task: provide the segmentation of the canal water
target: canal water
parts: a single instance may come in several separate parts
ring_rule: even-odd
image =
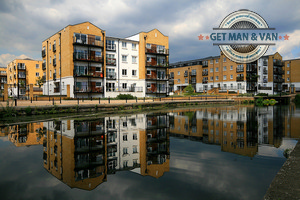
[[[286,159],[284,155],[285,150],[292,149],[300,136],[300,111],[293,106],[247,107],[227,106],[229,107],[212,107],[175,110],[164,113],[150,113],[82,119],[78,120],[69,119],[19,124],[1,128],[0,147],[0,199],[133,199],[262,199],[270,184]]]

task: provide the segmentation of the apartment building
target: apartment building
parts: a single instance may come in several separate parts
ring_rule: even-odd
[[[285,60],[284,63],[284,75],[283,73],[284,78],[284,82],[282,83],[282,87],[284,91],[291,90],[292,94],[294,92],[300,92],[300,60],[299,58],[297,59]]]
[[[16,59],[11,62],[7,65],[7,74],[8,94],[9,96],[18,97],[18,98],[22,97],[26,95],[26,87],[32,84],[36,86],[37,86],[37,78],[41,77],[43,72],[42,69],[42,61],[37,60],[33,60],[28,58],[26,59]]]
[[[128,39],[139,42],[139,79],[145,81],[145,96],[168,96],[168,79],[169,57],[169,45],[168,36],[163,35],[158,29],[154,29],[148,32],[141,32],[137,34],[127,38]]]
[[[43,86],[44,95],[64,95],[72,97],[104,97],[104,93],[105,59],[105,50],[104,46],[105,36],[105,31],[88,22],[84,22],[84,23],[67,26],[42,42],[43,75],[43,78],[45,82]]]
[[[4,84],[8,83],[7,82],[7,68],[5,67],[0,67],[0,96],[1,96],[5,95],[3,94],[4,92]]]
[[[43,71],[43,76],[45,81],[44,88],[44,95],[64,95],[72,97],[115,97],[121,93],[131,94],[138,97],[153,96],[167,96],[167,80],[168,58],[168,37],[159,32],[157,29],[147,32],[142,32],[127,38],[106,37],[105,31],[88,22],[78,24],[69,25],[42,42]],[[153,76],[147,78],[146,72]]]
[[[263,93],[276,94],[282,92],[282,84],[284,81],[283,76],[283,64],[281,55],[278,52],[273,55],[264,56],[257,61],[245,64],[240,63],[236,63],[230,60],[221,53],[220,56],[211,57],[195,60],[174,63],[170,65],[169,73],[170,77],[170,91],[182,91],[189,83],[193,86],[196,92],[204,92],[216,90],[219,92],[223,92],[227,91],[237,93]]]
[[[115,97],[119,94],[123,93],[131,94],[138,97],[144,97],[145,93],[144,86],[145,84],[143,80],[139,79],[139,42],[131,40],[112,37],[106,37],[106,74],[105,81],[106,85],[105,96],[108,97]]]

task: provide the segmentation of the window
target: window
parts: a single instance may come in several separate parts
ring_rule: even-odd
[[[123,123],[123,127],[127,127],[127,121],[124,121]],[[126,138],[127,140],[127,136],[126,134]]]
[[[36,77],[39,77],[39,73],[37,71],[36,73]]]
[[[137,70],[132,70],[132,76],[137,76]],[[148,69],[147,72],[148,74]]]
[[[127,48],[127,43],[126,42],[122,42],[122,48]]]
[[[210,64],[213,64],[213,60],[210,60]]]
[[[220,71],[219,70],[218,66],[217,68],[216,66],[216,72]]]
[[[226,62],[226,57],[224,57],[223,60],[223,62]]]
[[[216,59],[215,62],[218,63],[218,59]]]
[[[123,154],[128,154],[128,148],[123,148]],[[125,161],[124,160],[124,162],[125,162]]]
[[[147,88],[151,88],[151,83],[147,83]]]
[[[137,153],[138,151],[137,150],[137,146],[133,146],[133,153]]]
[[[238,83],[237,87],[238,85],[238,89],[242,89],[242,87],[241,83]]]
[[[52,70],[50,70],[50,77],[51,79],[52,71]]]
[[[178,75],[180,75],[180,71],[178,71]]]
[[[50,55],[50,57],[50,65],[52,60],[51,57]]]
[[[127,83],[122,83],[122,88],[125,89],[127,88]]]
[[[290,74],[290,71],[287,71],[287,74]]]
[[[212,69],[211,67],[210,72],[213,72],[213,68]]]
[[[227,67],[225,65],[223,68],[223,71],[226,71],[227,69]]]
[[[211,75],[210,80],[213,81],[213,76],[212,77]]]
[[[188,83],[188,79],[186,77],[185,79],[185,83]]]
[[[216,80],[219,80],[219,78],[220,77],[216,76]]]
[[[96,87],[101,87],[102,86],[102,82],[96,82]]]
[[[136,50],[136,45],[137,47],[136,43],[132,43],[132,50]]]
[[[290,64],[288,62],[287,67],[290,67]]]
[[[231,64],[230,69],[231,70],[233,70],[233,66]]]
[[[180,83],[180,79],[178,79],[178,83]]]
[[[137,56],[132,56],[132,63],[137,63]]]
[[[123,141],[127,141],[128,140],[127,135],[128,134],[124,134],[123,137]]]
[[[51,41],[49,44],[49,50],[51,50]]]
[[[122,62],[127,62],[127,55],[122,55]]]
[[[127,75],[127,69],[122,69],[122,75],[125,76]]]
[[[233,79],[233,75],[230,75],[230,79]]]
[[[223,80],[226,80],[227,78],[225,74],[223,77]]]
[[[287,77],[287,81],[290,81],[289,77],[288,79]]]
[[[151,75],[151,70],[147,70],[147,75]]]
[[[137,140],[137,134],[133,134],[133,140]]]
[[[39,69],[39,64],[36,64],[36,69]]]

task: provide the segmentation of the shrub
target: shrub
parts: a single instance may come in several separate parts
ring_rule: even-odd
[[[266,93],[259,93],[255,96],[268,96],[268,94]]]
[[[184,88],[184,92],[189,94],[193,94],[194,93],[194,89],[190,83],[188,86]]]
[[[26,115],[31,115],[32,110],[30,106],[29,106],[25,108],[25,111]]]
[[[129,99],[133,99],[137,98],[135,97],[130,94],[120,94],[115,98],[118,99],[122,100]]]
[[[295,104],[300,104],[300,94],[298,94],[296,95],[294,100]]]
[[[263,98],[259,97],[261,98],[256,99],[255,104],[258,106],[263,106]]]

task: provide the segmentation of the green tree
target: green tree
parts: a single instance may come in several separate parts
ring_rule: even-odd
[[[194,93],[194,89],[190,83],[188,86],[184,88],[184,92],[190,94]]]
[[[40,75],[38,78],[37,76],[36,82],[39,88],[40,89],[43,85],[44,82],[42,77]]]

